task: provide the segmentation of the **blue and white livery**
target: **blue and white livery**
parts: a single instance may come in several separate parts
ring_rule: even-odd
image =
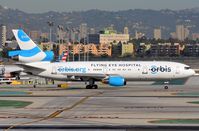
[[[100,81],[107,84],[111,86],[118,87],[125,86],[128,81],[161,81],[168,82],[174,80],[182,79],[186,79],[194,75],[195,75],[195,71],[187,65],[179,63],[174,62],[152,61],[128,61],[130,62],[122,61],[100,61],[78,62],[50,62],[53,55],[47,52],[43,52],[27,35],[26,33],[21,30],[13,30],[13,32],[21,49],[20,51],[15,51],[10,54],[13,55],[19,55],[20,60],[28,63],[17,64],[23,68],[23,72],[41,77],[48,78],[56,80],[69,81],[81,81],[90,83],[85,87],[88,89],[95,88],[99,88],[95,83],[96,81]],[[169,88],[166,85],[165,88]]]
[[[128,81],[162,81],[166,83],[177,80],[185,80],[194,75],[195,75],[195,71],[187,65],[175,62],[157,61],[132,61],[128,62],[122,61],[111,61],[107,62],[103,61],[91,61],[87,62],[38,62],[22,64],[21,66],[25,69],[25,72],[42,77],[56,80],[67,81],[81,81],[90,83],[85,87],[89,89],[92,88],[98,88],[94,81],[100,81],[115,87],[125,86]],[[165,88],[169,88],[166,85]]]
[[[13,51],[11,51],[7,54],[11,57],[13,57],[17,56],[19,61],[25,62],[29,62],[44,61],[52,61],[54,58],[54,53],[51,51],[45,51],[45,52],[40,49],[30,38],[23,30],[19,29],[15,30],[13,30],[14,35],[16,39],[21,50]]]

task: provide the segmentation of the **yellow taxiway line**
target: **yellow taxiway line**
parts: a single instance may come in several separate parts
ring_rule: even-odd
[[[88,96],[87,96],[78,101],[71,106],[63,109],[62,110],[58,110],[52,113],[46,117],[33,121],[21,123],[16,124],[11,126],[4,130],[5,131],[7,131],[14,128],[15,127],[19,126],[26,125],[39,122],[50,119],[54,118],[61,114],[62,112],[70,110],[81,104],[91,97],[97,96],[103,94],[103,92],[98,92],[92,95]]]

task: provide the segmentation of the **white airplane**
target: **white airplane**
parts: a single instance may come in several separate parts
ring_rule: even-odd
[[[123,61],[109,62],[92,61],[88,62],[53,62],[55,63],[49,62],[35,62],[31,63],[17,64],[22,67],[26,73],[42,77],[56,80],[67,81],[77,81],[90,82],[86,87],[87,89],[96,88],[97,90],[98,86],[94,82],[99,81],[108,84],[112,86],[125,86],[128,81],[163,81],[166,83],[173,80],[186,79],[194,75],[195,75],[195,71],[187,65],[179,63],[173,62],[151,61],[139,61],[127,62]],[[168,89],[168,86],[166,84],[165,89]]]
[[[124,86],[129,81],[163,81],[167,83],[174,80],[182,79],[186,79],[194,75],[196,72],[187,65],[179,63],[173,62],[149,61],[148,62],[140,61],[124,62],[126,61],[106,62],[97,61],[83,62],[56,62],[44,61],[47,56],[39,51],[41,51],[37,45],[21,30],[13,30],[16,38],[21,49],[25,50],[25,57],[22,59],[27,62],[34,61],[38,62],[24,63],[16,64],[21,67],[25,73],[51,79],[65,81],[81,81],[90,83],[85,87],[89,89],[94,88],[99,88],[95,83],[96,81],[100,81],[104,83],[108,84],[112,86]],[[166,84],[165,89],[169,88]]]

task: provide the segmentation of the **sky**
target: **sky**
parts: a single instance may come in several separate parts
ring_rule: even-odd
[[[65,12],[74,11],[83,11],[91,9],[98,9],[103,10],[114,11],[132,9],[155,9],[153,10],[168,9],[177,10],[191,8],[199,7],[199,0],[0,0],[0,5],[10,8],[14,9],[18,9],[24,11],[28,13],[41,13],[51,11]]]

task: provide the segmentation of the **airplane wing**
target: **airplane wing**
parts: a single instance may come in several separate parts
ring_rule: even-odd
[[[5,71],[5,73],[18,73],[23,72],[24,69],[16,65],[5,65],[0,68],[3,68]]]
[[[28,72],[28,70],[34,70],[32,69],[40,71],[45,71],[45,69],[32,66],[21,63],[17,63],[15,64],[23,68],[25,72]]]
[[[91,78],[102,79],[108,76],[106,74],[102,74],[90,73],[60,73],[67,76],[71,76],[82,77],[87,77]]]
[[[71,77],[69,76],[73,77],[72,76],[84,78],[94,78],[98,80],[107,79],[108,79],[110,75],[113,76],[120,76],[116,74],[109,74],[95,73],[60,73],[62,74]]]

